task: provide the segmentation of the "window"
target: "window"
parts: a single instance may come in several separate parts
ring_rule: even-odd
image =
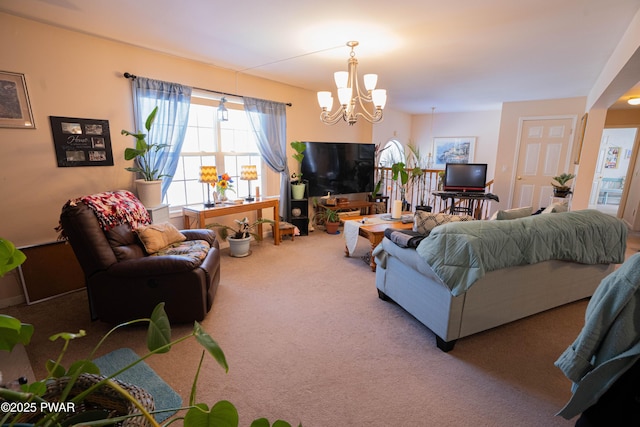
[[[405,160],[404,151],[402,145],[396,140],[389,140],[381,151],[378,164],[379,167],[391,167],[394,163],[403,162],[404,164]]]
[[[213,187],[199,182],[200,165],[216,166],[219,175],[227,172],[233,181],[232,187],[233,192],[227,194],[231,199],[248,197],[249,193],[249,185],[253,186],[250,194],[255,195],[255,186],[260,186],[262,174],[262,163],[258,150],[255,136],[241,103],[234,103],[230,101],[225,104],[229,111],[229,120],[224,122],[218,121],[217,116],[218,99],[212,99],[211,94],[194,91],[192,95],[188,127],[182,148],[178,165],[164,200],[173,207],[185,205],[202,203],[212,197]],[[240,181],[239,176],[242,165],[256,165],[258,173],[258,181]]]

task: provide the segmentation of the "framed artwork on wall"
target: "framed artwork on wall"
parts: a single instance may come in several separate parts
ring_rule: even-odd
[[[24,74],[2,71],[0,71],[0,127],[11,128],[35,128],[33,117],[29,100]]]
[[[621,147],[608,147],[605,154],[604,169],[614,169],[618,167],[618,163],[620,155]]]
[[[445,169],[446,163],[469,163],[473,162],[476,137],[434,137],[433,164],[433,169]]]
[[[58,165],[60,167],[91,166],[113,166],[113,161],[108,120],[74,118],[50,116],[51,125]]]

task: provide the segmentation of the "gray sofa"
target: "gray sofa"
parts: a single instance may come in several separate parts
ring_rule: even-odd
[[[374,252],[377,264],[376,285],[380,299],[394,301],[435,333],[438,348],[444,351],[451,351],[458,339],[568,303],[591,296],[600,281],[614,269],[616,264],[624,262],[627,229],[622,221],[594,210],[528,216],[512,220],[453,222],[435,227],[415,248],[399,246],[386,236]]]

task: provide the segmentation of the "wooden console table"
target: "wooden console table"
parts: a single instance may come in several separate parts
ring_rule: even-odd
[[[279,234],[280,234],[279,223],[279,198],[261,198],[251,202],[246,201],[241,204],[221,204],[214,207],[208,208],[202,204],[194,205],[190,205],[183,207],[184,224],[184,229],[196,228],[204,228],[206,219],[246,212],[256,211],[258,219],[262,218],[262,210],[272,208],[274,224],[273,229],[274,244],[278,245],[280,241]],[[261,237],[263,234],[262,224],[258,224],[257,231]]]

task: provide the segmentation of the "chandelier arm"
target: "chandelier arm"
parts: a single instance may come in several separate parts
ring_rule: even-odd
[[[341,105],[334,113],[329,113],[328,111],[324,110],[321,112],[320,116],[320,120],[324,123],[331,125],[335,124],[340,121],[343,117],[343,109]]]

